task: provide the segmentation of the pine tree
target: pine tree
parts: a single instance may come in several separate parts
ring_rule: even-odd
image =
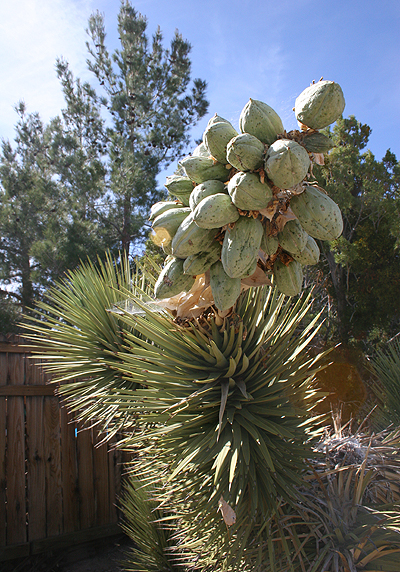
[[[347,343],[350,339],[367,340],[375,330],[391,335],[397,333],[400,320],[400,304],[398,294],[400,279],[400,260],[398,248],[400,240],[399,210],[400,166],[390,149],[379,162],[369,150],[365,151],[371,131],[369,126],[361,123],[352,116],[337,122],[331,134],[336,146],[329,154],[323,167],[315,171],[322,186],[339,206],[343,214],[344,228],[342,236],[332,243],[322,243],[323,260],[322,267],[327,281],[329,294],[335,300],[337,333],[341,341]]]
[[[3,286],[11,283],[14,287],[12,297],[16,299],[23,310],[32,305],[34,297],[47,280],[46,274],[52,273],[50,269],[45,274],[40,271],[41,262],[34,254],[46,250],[51,257],[50,241],[55,246],[54,236],[58,233],[62,220],[54,215],[58,207],[60,198],[60,186],[53,180],[47,155],[47,132],[38,114],[28,114],[24,103],[20,102],[16,108],[19,117],[16,127],[15,150],[9,141],[3,140],[0,161],[0,281]]]
[[[148,227],[144,226],[151,205],[165,195],[157,187],[157,176],[162,169],[183,155],[190,140],[190,129],[207,111],[208,103],[205,98],[206,82],[196,78],[190,86],[191,64],[189,57],[191,46],[177,31],[168,50],[163,48],[163,37],[159,27],[153,36],[151,45],[146,35],[147,22],[145,17],[135,11],[128,1],[122,1],[117,24],[122,47],[110,55],[105,44],[105,30],[104,17],[98,12],[90,16],[88,32],[91,42],[87,43],[90,56],[88,62],[89,68],[98,80],[104,95],[96,100],[108,114],[106,131],[108,155],[108,184],[111,200],[108,213],[108,222],[114,229],[114,236],[122,250],[128,252],[133,244],[142,243],[148,232]],[[67,70],[58,63],[58,72],[63,82],[66,78]]]

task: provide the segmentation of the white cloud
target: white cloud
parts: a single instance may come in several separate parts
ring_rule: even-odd
[[[0,68],[1,72],[0,89],[0,137],[13,139],[13,127],[17,117],[12,107],[20,100],[24,100],[29,112],[38,111],[45,121],[59,113],[63,100],[59,83],[55,71],[56,58],[62,56],[70,62],[72,69],[76,75],[89,78],[85,63],[86,57],[86,34],[87,20],[94,8],[93,0],[15,0],[0,3]]]

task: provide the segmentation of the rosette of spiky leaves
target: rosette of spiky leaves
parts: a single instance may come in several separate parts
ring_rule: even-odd
[[[208,320],[179,325],[169,315],[155,313],[139,301],[134,302],[145,310],[145,316],[125,313],[123,317],[127,324],[126,350],[119,353],[121,375],[137,384],[137,390],[121,390],[109,396],[110,408],[117,404],[121,410],[147,424],[150,443],[147,455],[162,458],[169,466],[168,481],[173,482],[176,518],[190,523],[192,538],[199,534],[204,539],[206,526],[210,531],[210,541],[222,542],[221,557],[240,558],[247,542],[253,538],[263,519],[275,509],[277,497],[290,498],[301,481],[305,458],[311,455],[310,410],[315,402],[315,396],[309,387],[310,380],[317,367],[317,358],[308,357],[305,350],[318,328],[318,316],[304,327],[303,322],[310,307],[310,295],[291,303],[274,288],[249,290],[240,296],[232,316],[222,319],[210,313]],[[221,496],[236,512],[236,524],[231,526],[229,536],[217,510]],[[233,547],[229,537],[236,539]]]
[[[117,313],[109,311],[117,308],[120,303],[125,307],[126,291],[145,301],[152,301],[147,292],[152,291],[159,268],[147,259],[139,262],[131,269],[127,256],[123,255],[119,263],[108,254],[104,263],[100,259],[96,265],[90,261],[82,262],[78,269],[67,272],[65,278],[47,292],[46,301],[38,303],[35,316],[23,326],[30,332],[25,336],[34,343],[43,354],[44,361],[43,366],[52,376],[53,381],[61,383],[59,393],[68,398],[68,405],[75,411],[77,419],[99,421],[101,427],[106,427],[109,438],[121,427],[132,423],[116,405],[111,406],[106,402],[110,393],[124,387],[134,392],[136,384],[132,379],[126,381],[119,370],[114,367],[119,360],[115,356],[124,345],[125,333]]]
[[[373,386],[380,403],[378,423],[386,425],[392,423],[396,426],[400,426],[400,340],[397,338],[388,344],[384,350],[378,348],[369,362],[370,368],[377,377],[380,383]]]
[[[277,507],[277,511],[267,521],[269,556],[262,569],[268,572],[321,572],[359,572],[363,570],[393,572],[399,570],[400,546],[400,457],[399,452],[400,432],[383,431],[375,436],[357,432],[353,434],[348,428],[324,437],[316,448],[326,454],[311,461],[309,471],[304,477],[309,486],[300,487],[301,497],[297,503],[287,503],[283,501]]]
[[[164,512],[158,508],[157,491],[152,487],[148,487],[131,475],[125,482],[124,492],[120,500],[120,504],[123,514],[121,525],[126,534],[132,539],[133,545],[127,553],[123,564],[125,572],[157,572],[161,571],[172,572],[181,568],[175,567],[173,560],[168,558],[169,539],[171,535],[169,528],[160,525],[160,520],[164,516]]]

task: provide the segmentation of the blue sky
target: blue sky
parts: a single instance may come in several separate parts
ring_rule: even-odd
[[[354,115],[373,129],[368,147],[380,160],[388,147],[400,158],[400,0],[262,0],[139,0],[132,3],[136,10],[147,16],[149,36],[160,26],[167,46],[177,28],[192,45],[192,75],[206,80],[208,84],[209,114],[193,132],[195,139],[200,137],[210,116],[216,113],[231,121],[236,128],[241,110],[250,97],[265,101],[279,113],[287,130],[298,127],[292,110],[296,96],[312,82],[321,78],[337,81],[342,87],[346,101],[345,116]],[[12,108],[20,98],[26,102],[29,111],[38,111],[45,122],[60,112],[63,102],[54,67],[56,56],[62,56],[69,61],[75,74],[86,80],[94,81],[86,67],[85,28],[89,15],[97,9],[105,14],[109,50],[119,47],[116,21],[120,0],[14,0],[0,5],[0,137],[12,139],[16,115]]]

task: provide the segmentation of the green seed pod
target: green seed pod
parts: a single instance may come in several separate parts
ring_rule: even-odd
[[[226,159],[231,165],[240,171],[250,171],[258,169],[262,167],[264,158],[265,146],[259,139],[248,133],[243,133],[230,140],[227,147]]]
[[[251,98],[242,111],[239,120],[239,127],[242,133],[248,133],[258,138],[260,141],[269,145],[275,141],[278,134],[283,133],[284,129],[282,122],[278,114],[269,106],[265,103]]]
[[[201,156],[209,158],[210,157],[210,153],[204,143],[205,142],[202,142],[193,150],[192,155],[193,156]]]
[[[179,163],[184,169],[188,177],[197,184],[204,182],[211,179],[219,180],[225,182],[229,176],[229,172],[223,164],[219,163],[215,163],[213,159],[201,156],[188,156],[180,161]]]
[[[268,178],[278,187],[284,189],[288,189],[300,183],[304,178],[310,166],[310,160],[307,151],[300,145],[294,141],[283,139],[276,141],[269,147],[265,162],[265,168]]]
[[[227,146],[230,140],[237,135],[237,132],[231,124],[231,123],[215,114],[214,118],[211,118],[203,135],[203,141],[210,154],[219,162],[223,165],[227,163],[226,155],[227,151]]]
[[[218,261],[210,267],[210,284],[215,304],[220,311],[226,311],[234,305],[240,294],[241,288],[241,282],[240,278],[232,278],[227,275],[220,261]]]
[[[189,215],[191,211],[189,207],[181,207],[179,208],[169,209],[156,217],[153,222],[152,227],[154,234],[152,237],[153,242],[157,245],[163,247],[164,251],[166,252],[165,248],[169,246],[179,227],[185,218]]]
[[[267,183],[261,183],[258,175],[253,173],[249,173],[237,172],[228,183],[228,192],[232,199],[232,200],[236,207],[242,210],[260,210],[267,207],[273,196],[273,192]]]
[[[228,227],[226,230],[221,253],[221,259],[225,272],[232,278],[240,278],[246,274],[250,267],[257,259],[264,230],[261,222],[257,219],[245,217],[240,217],[238,221],[234,224],[233,228]]]
[[[240,215],[236,207],[232,202],[231,197],[227,194],[219,193],[217,194],[206,197],[198,204],[193,212],[193,218],[197,225],[206,229],[213,229],[219,228],[227,224],[233,223],[237,221]]]
[[[191,193],[193,189],[193,183],[189,177],[178,175],[173,175],[166,178],[165,186],[168,190],[169,194],[178,198],[185,206],[189,206],[189,198]]]
[[[341,213],[337,204],[327,195],[316,188],[308,185],[301,194],[293,196],[290,201],[290,206],[296,216],[307,233],[314,238],[322,240],[333,240],[339,237],[343,230],[343,222]]]
[[[296,296],[302,291],[303,273],[301,265],[298,261],[294,260],[287,266],[278,259],[274,264],[273,271],[274,278],[273,282],[276,286],[278,290],[287,296]]]
[[[287,221],[281,232],[279,232],[277,236],[279,243],[283,249],[291,254],[300,254],[306,246],[308,236],[298,220],[295,219]]]
[[[306,245],[303,251],[299,254],[292,253],[293,258],[303,265],[314,265],[318,263],[320,255],[320,251],[318,246],[314,239],[310,236],[308,236]]]
[[[182,205],[174,201],[160,201],[152,205],[150,212],[149,221],[151,221],[161,214],[169,210],[178,208],[182,208]]]
[[[161,272],[155,285],[154,293],[156,298],[160,299],[172,297],[180,293],[181,292],[188,292],[193,285],[195,280],[194,276],[188,275],[183,273],[183,260],[178,258],[172,258],[166,265]]]
[[[183,221],[177,230],[172,241],[172,252],[175,257],[186,258],[192,254],[196,254],[205,250],[210,246],[214,239],[216,232],[215,230],[207,230],[199,227],[193,220],[193,213],[190,213]]]
[[[295,111],[296,119],[302,124],[313,129],[321,129],[335,122],[342,114],[345,107],[345,99],[341,87],[336,83],[331,81],[321,80],[305,89],[297,98],[295,104]]]
[[[213,195],[219,193],[228,193],[222,181],[212,180],[208,180],[196,186],[191,193],[189,201],[189,205],[193,211],[196,207],[205,197]]]
[[[326,153],[334,147],[333,141],[328,137],[318,132],[311,132],[313,133],[306,134],[303,138],[302,144],[308,152],[317,153]]]
[[[216,262],[220,259],[222,245],[218,242],[214,241],[209,248],[205,251],[192,255],[186,258],[183,265],[183,269],[184,273],[194,275],[196,276],[204,273]]]
[[[279,242],[277,236],[267,236],[264,232],[262,239],[260,247],[268,256],[271,256],[275,254],[278,249],[279,245]]]

